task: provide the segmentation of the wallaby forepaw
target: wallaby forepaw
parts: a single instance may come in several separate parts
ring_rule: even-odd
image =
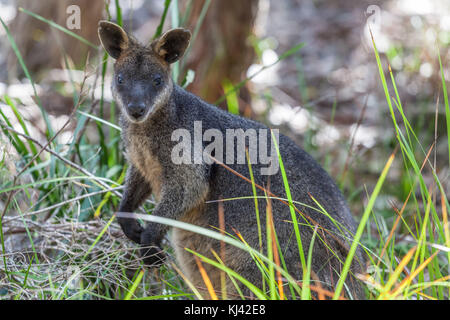
[[[124,233],[128,238],[136,243],[140,244],[141,242],[141,236],[143,229],[139,224],[133,224],[129,223],[131,224],[126,224],[122,226],[122,229]]]
[[[166,256],[163,251],[163,250],[158,247],[159,246],[150,245],[141,248],[141,255],[143,259],[145,266],[149,267],[156,268],[160,267],[164,262],[166,258]]]

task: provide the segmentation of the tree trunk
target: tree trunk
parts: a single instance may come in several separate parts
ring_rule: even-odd
[[[75,65],[75,67],[83,67],[88,51],[95,50],[76,39],[25,13],[18,11],[17,15],[11,24],[10,28],[22,56],[28,69],[35,74],[50,68],[62,68],[64,65],[64,53]],[[39,1],[17,0],[17,8],[21,7],[45,18],[67,28],[67,20],[72,14],[66,12],[68,7],[73,4],[79,6],[80,10],[80,29],[69,30],[95,44],[99,44],[97,33],[97,23],[102,18],[104,3],[103,1],[82,0],[75,1],[69,0],[51,0]],[[8,59],[9,78],[13,77],[17,73],[24,75],[13,52],[10,52]],[[90,52],[92,57],[94,52]]]
[[[255,52],[248,40],[249,35],[251,35],[257,12],[258,0],[225,0],[216,1],[212,0],[210,5],[196,39],[195,39],[185,68],[195,70],[195,81],[187,87],[190,90],[212,104],[224,95],[222,83],[224,79],[228,79],[234,85],[245,79],[247,70],[254,58]],[[191,14],[186,26],[193,32],[206,0],[192,1]],[[245,86],[239,91],[240,113],[246,115],[251,115],[250,102],[250,95],[248,90]],[[226,109],[226,101],[219,106]]]

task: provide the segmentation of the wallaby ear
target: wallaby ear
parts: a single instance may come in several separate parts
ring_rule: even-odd
[[[129,39],[125,31],[118,25],[109,21],[101,20],[98,24],[98,34],[102,45],[106,51],[112,58],[117,59],[124,50],[128,48],[129,44]]]
[[[189,30],[181,28],[177,28],[168,31],[164,34],[152,44],[153,50],[159,55],[166,61],[170,64],[175,62],[180,59],[183,55],[189,44],[191,34]]]

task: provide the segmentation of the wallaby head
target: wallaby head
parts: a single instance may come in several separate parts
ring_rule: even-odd
[[[112,90],[115,100],[128,120],[134,123],[142,123],[151,117],[157,110],[166,105],[171,95],[173,84],[170,74],[170,64],[181,58],[188,46],[191,35],[188,30],[180,28],[170,30],[147,46],[142,45],[135,39],[127,34],[119,25],[106,21],[100,21],[98,31],[99,37],[104,48],[111,57],[116,60],[114,66],[114,78],[112,82]]]

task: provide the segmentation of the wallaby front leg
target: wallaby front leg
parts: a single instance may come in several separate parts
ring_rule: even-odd
[[[133,212],[151,195],[151,186],[134,166],[132,165],[127,169],[125,187],[119,207],[119,212]],[[143,228],[136,219],[124,218],[118,218],[118,221],[124,233],[128,238],[137,243],[140,243]]]
[[[172,185],[169,187],[163,187],[161,200],[160,201],[155,208],[152,215],[163,217],[176,220],[190,210],[204,202],[208,191],[208,187],[207,183],[202,181],[201,183],[196,184],[196,188],[192,188],[192,183],[189,189],[183,184]],[[141,244],[143,247],[141,250],[141,254],[144,258],[145,263],[148,265],[160,264],[164,257],[163,253],[158,248],[168,227],[162,224],[152,223],[147,225],[147,226],[141,235]]]

